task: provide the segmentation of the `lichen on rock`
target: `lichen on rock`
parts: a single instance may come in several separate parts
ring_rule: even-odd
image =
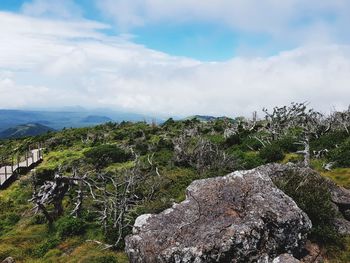
[[[270,262],[279,255],[285,253],[297,254],[306,240],[307,234],[311,228],[311,222],[305,213],[299,209],[295,202],[275,186],[267,173],[262,169],[255,169],[247,171],[239,171],[220,177],[194,181],[187,189],[185,201],[156,215],[142,215],[137,219],[132,235],[126,237],[126,251],[132,263],[174,262],[178,263],[243,262]]]

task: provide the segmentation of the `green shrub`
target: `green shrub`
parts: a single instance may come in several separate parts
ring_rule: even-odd
[[[47,221],[44,215],[40,214],[35,214],[31,219],[31,224],[36,225],[45,224]]]
[[[229,147],[240,144],[241,143],[241,139],[239,135],[237,134],[233,134],[235,135],[232,135],[227,138],[226,137],[225,144],[228,148]]]
[[[41,243],[40,243],[32,249],[30,250],[30,254],[33,256],[38,258],[42,258],[48,251],[54,248],[59,244],[59,240],[56,238],[51,238]]]
[[[6,223],[9,225],[15,225],[20,219],[20,215],[19,215],[16,213],[9,213],[8,215],[7,213],[6,219]]]
[[[119,163],[127,161],[131,158],[131,153],[126,151],[122,149],[116,145],[104,144],[106,145],[102,145],[94,147],[90,149],[84,153],[86,159],[88,163],[92,164],[97,168],[101,168],[106,166],[112,163]]]
[[[0,235],[1,233],[1,232],[5,232],[9,230],[20,220],[20,216],[16,213],[12,212],[8,212],[4,214],[0,214]]]
[[[245,137],[242,141],[241,146],[240,144],[240,149],[242,149],[244,151],[251,151],[252,149],[256,151],[262,148],[263,147],[261,143],[255,138]]]
[[[154,159],[158,165],[165,165],[163,166],[169,165],[173,158],[173,152],[169,150],[161,150],[157,152],[156,152],[154,156]]]
[[[57,169],[54,169],[50,167],[40,167],[40,168],[36,170],[35,175],[35,180],[36,184],[41,185],[43,185],[45,181],[48,181],[53,180],[55,173]]]
[[[284,159],[284,154],[281,148],[276,144],[270,144],[272,145],[268,145],[261,149],[260,149],[259,153],[259,157],[269,163],[271,162],[275,162],[280,161]]]
[[[135,145],[135,149],[140,155],[144,155],[148,153],[148,144],[145,142],[139,141],[138,142],[137,141]]]
[[[252,169],[263,164],[264,164],[264,160],[260,158],[261,157],[253,152],[244,152],[240,150],[237,150],[232,153],[230,153],[234,156],[236,163],[237,161],[237,167],[240,169]]]
[[[224,132],[225,126],[224,128],[225,124],[224,121],[219,119],[216,119],[214,122],[214,123],[213,127],[214,131],[221,133]]]
[[[55,224],[55,229],[56,227],[57,234],[60,239],[64,239],[67,237],[84,234],[84,233],[86,229],[86,222],[80,219],[68,216],[69,217],[63,217],[58,220]]]
[[[169,150],[173,150],[174,146],[172,141],[168,139],[160,138],[157,144],[157,150],[161,150],[164,149]]]
[[[303,174],[290,172],[287,179],[277,179],[274,184],[294,200],[297,204],[308,216],[312,222],[313,226],[310,238],[314,241],[320,244],[338,244],[340,236],[338,235],[333,226],[333,221],[336,216],[336,212],[332,205],[331,196],[325,181],[317,175],[313,174]]]
[[[347,131],[333,131],[331,132],[326,134],[319,137],[320,138],[315,138],[310,142],[310,146],[311,150],[317,150],[315,151],[326,149],[330,150],[343,143],[350,136],[345,132]]]
[[[285,152],[289,152],[292,153],[298,151],[298,145],[294,142],[296,142],[294,138],[290,137],[285,137],[277,141],[277,143],[281,149]]]
[[[337,148],[336,148],[329,153],[328,157],[330,161],[335,162],[335,166],[338,167],[344,167],[342,168],[350,167],[350,139],[349,139],[346,141]]]
[[[216,134],[214,135],[207,135],[206,138],[211,142],[215,144],[220,145],[224,143],[225,143],[225,139],[222,135]]]
[[[106,255],[104,256],[94,256],[90,257],[86,260],[81,261],[84,263],[116,263],[118,262],[116,257],[112,255]]]

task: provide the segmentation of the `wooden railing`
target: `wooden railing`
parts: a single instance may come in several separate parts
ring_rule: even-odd
[[[0,167],[0,188],[1,188],[8,184],[8,182],[12,181],[14,178],[18,173],[20,169],[28,169],[38,164],[43,158],[43,153],[42,148],[38,148],[38,149],[31,150],[27,152],[24,154],[24,158],[17,157],[15,161],[12,157],[11,159],[11,163],[6,165],[3,158],[2,163],[5,164]]]

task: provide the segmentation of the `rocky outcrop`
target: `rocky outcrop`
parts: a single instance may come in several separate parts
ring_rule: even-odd
[[[283,254],[279,256],[272,261],[272,263],[300,263],[300,261],[292,256],[293,255],[287,254]]]
[[[156,215],[149,214],[138,217],[133,228],[133,234],[126,238],[126,251],[132,263],[171,262],[182,263],[193,262],[197,263],[224,262],[272,262],[274,258],[283,253],[297,253],[304,244],[307,234],[311,228],[311,222],[305,213],[298,208],[294,201],[275,186],[269,177],[268,170],[257,169],[248,171],[238,171],[223,177],[194,181],[187,189],[186,200]]]

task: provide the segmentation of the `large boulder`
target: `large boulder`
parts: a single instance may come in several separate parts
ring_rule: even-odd
[[[187,189],[186,200],[156,215],[149,214],[138,217],[133,228],[133,234],[126,237],[126,251],[132,263],[171,262],[178,263],[193,262],[197,263],[224,262],[270,262],[279,255],[285,253],[296,254],[304,244],[307,234],[311,228],[311,222],[305,213],[299,209],[295,202],[275,186],[266,172],[255,170],[248,171],[238,171],[223,177],[194,181]]]

